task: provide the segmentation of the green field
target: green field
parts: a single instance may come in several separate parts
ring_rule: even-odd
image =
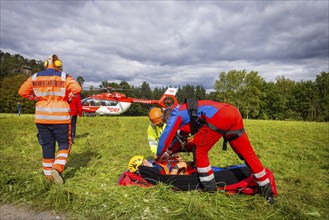
[[[278,195],[275,206],[267,204],[263,198],[258,195],[253,196],[241,195],[227,195],[223,193],[209,194],[195,191],[187,192],[174,192],[168,186],[162,185],[149,188],[133,187],[118,187],[117,182],[118,178],[123,171],[127,169],[127,164],[130,158],[135,155],[143,155],[147,157],[151,157],[147,141],[146,132],[148,121],[147,117],[108,117],[78,118],[78,124],[76,142],[73,146],[64,174],[67,184],[60,186],[46,183],[42,177],[41,162],[42,154],[36,138],[37,130],[34,123],[33,115],[0,114],[1,137],[0,142],[0,203],[17,205],[26,204],[33,210],[49,210],[59,213],[65,213],[68,219],[212,219],[329,219],[329,189],[328,185],[329,153],[329,124],[312,122],[245,120],[245,128],[257,154],[265,166],[274,172],[276,180]],[[233,152],[230,147],[226,152],[221,150],[221,141],[209,152],[212,166],[224,166],[243,163]],[[184,154],[185,157],[191,159],[190,155]]]

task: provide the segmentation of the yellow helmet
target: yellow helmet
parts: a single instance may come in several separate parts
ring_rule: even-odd
[[[143,162],[144,157],[142,156],[135,156],[131,158],[128,164],[128,170],[131,172],[135,172],[139,169],[138,168]]]
[[[163,123],[163,113],[161,109],[157,107],[155,107],[150,110],[148,115],[150,120],[154,125],[159,125],[157,124]]]

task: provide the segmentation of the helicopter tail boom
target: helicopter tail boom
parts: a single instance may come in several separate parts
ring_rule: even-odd
[[[137,103],[148,104],[156,104],[164,108],[172,107],[178,105],[178,102],[175,96],[177,92],[177,88],[168,88],[161,98],[158,100],[150,100],[144,99],[132,98],[132,101]]]

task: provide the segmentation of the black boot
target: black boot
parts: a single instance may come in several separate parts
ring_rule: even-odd
[[[201,181],[201,183],[203,187],[203,189],[205,192],[214,193],[217,191],[217,188],[215,179],[213,179],[209,181]]]
[[[271,183],[267,183],[266,185],[262,186],[260,186],[260,194],[265,198],[268,203],[273,204],[275,203],[274,198],[274,194],[272,190]]]

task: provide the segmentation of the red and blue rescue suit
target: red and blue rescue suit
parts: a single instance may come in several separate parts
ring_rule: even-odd
[[[48,68],[43,71],[36,73],[25,81],[19,89],[19,94],[23,97],[32,100],[37,101],[35,112],[35,121],[38,131],[38,138],[39,142],[42,147],[43,155],[42,163],[43,173],[47,176],[51,176],[51,170],[55,169],[62,173],[66,164],[72,142],[71,137],[70,107],[68,103],[68,96],[70,93],[77,94],[81,92],[81,86],[69,75],[54,68]],[[56,140],[58,143],[58,150],[55,158],[55,148]]]
[[[231,146],[236,153],[245,160],[246,164],[249,166],[255,177],[259,186],[263,186],[270,182],[266,174],[266,172],[261,162],[256,155],[251,145],[247,135],[243,130],[244,126],[242,117],[239,111],[234,106],[224,103],[207,100],[199,100],[197,104],[197,115],[204,123],[201,127],[195,134],[194,138],[195,150],[195,161],[200,181],[206,191],[216,191],[217,189],[213,171],[210,164],[208,156],[209,151],[223,135],[225,139],[229,141]],[[172,150],[170,146],[178,131],[186,133],[191,133],[191,129],[190,116],[188,111],[187,102],[174,108],[168,121],[167,125],[160,138],[158,143],[157,156],[160,157],[168,150]],[[234,131],[239,131],[238,133]]]

